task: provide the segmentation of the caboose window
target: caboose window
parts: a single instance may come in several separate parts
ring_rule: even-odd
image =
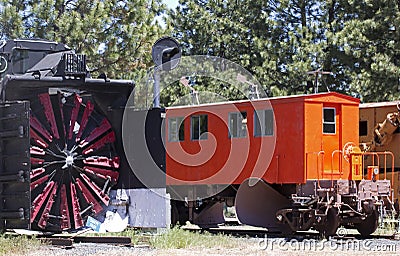
[[[247,112],[237,112],[233,113],[229,113],[229,137],[231,138],[235,138],[246,137],[247,135]]]
[[[203,140],[207,139],[208,125],[208,116],[206,115],[197,115],[191,117],[191,139],[194,140]]]
[[[270,108],[266,110],[256,110],[254,113],[254,136],[258,137],[261,136],[272,136],[274,132],[274,117],[273,112]]]
[[[323,133],[328,134],[335,134],[336,132],[336,109],[334,108],[323,108]]]
[[[360,121],[359,124],[359,136],[367,136],[368,134],[368,121]]]
[[[172,117],[174,118],[169,118],[168,129],[168,137],[170,142],[179,141],[183,141],[184,139],[184,121],[183,117]]]

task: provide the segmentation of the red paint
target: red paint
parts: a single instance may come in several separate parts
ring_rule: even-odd
[[[74,106],[71,112],[71,117],[69,130],[69,134],[68,139],[72,139],[74,127],[77,119],[78,117],[79,112],[82,101],[82,100],[76,93],[74,96]]]
[[[59,139],[60,138],[57,126],[55,117],[54,112],[51,101],[50,96],[48,93],[44,93],[39,95],[39,99],[44,109],[44,112],[48,122],[49,122],[53,136],[57,139]]]
[[[76,137],[76,141],[79,141],[82,135],[89,120],[89,118],[94,109],[94,105],[90,102],[92,101],[88,101],[84,110],[84,112],[81,119],[80,126],[78,133]]]

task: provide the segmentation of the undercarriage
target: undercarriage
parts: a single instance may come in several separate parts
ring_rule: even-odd
[[[299,185],[298,191],[311,189],[306,187],[311,187],[315,188],[315,193],[306,195],[300,193],[291,195],[290,206],[277,211],[275,216],[278,222],[285,226],[290,232],[303,231],[313,228],[317,230],[324,236],[330,236],[335,234],[339,226],[344,225],[344,226],[356,228],[362,236],[368,236],[374,232],[378,226],[379,210],[390,201],[390,180],[365,180],[359,181],[339,180],[332,186],[317,186],[318,181],[310,181],[305,184]]]

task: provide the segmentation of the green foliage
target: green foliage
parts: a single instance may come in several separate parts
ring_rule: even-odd
[[[308,71],[322,69],[333,73],[320,78],[319,91],[337,91],[360,97],[364,101],[391,100],[399,97],[400,43],[400,4],[394,0],[335,0],[329,1],[311,0],[252,1],[246,0],[235,1],[219,0],[192,0],[188,1],[180,1],[180,6],[170,13],[174,36],[178,38],[184,43],[186,54],[211,54],[237,62],[250,71],[261,83],[268,94],[276,96],[312,92],[314,77],[307,74]],[[213,91],[220,89],[208,80],[205,86],[198,83],[198,87]]]
[[[228,248],[238,247],[238,240],[223,234],[214,235],[207,232],[196,232],[185,230],[177,226],[170,229],[165,230],[165,232],[157,234],[158,233],[137,229],[128,229],[122,232],[114,233],[110,232],[104,233],[100,233],[92,232],[83,234],[83,236],[123,236],[130,237],[133,245],[149,245],[154,248],[161,249],[171,249],[194,248],[215,248],[219,247]]]
[[[54,1],[46,0],[19,1],[9,0],[0,0],[0,35],[2,39],[23,38],[40,38],[65,43],[79,53],[83,53],[87,55],[89,67],[95,75],[106,73],[109,77],[130,79],[142,75],[141,70],[153,65],[151,59],[151,48],[156,39],[168,32],[156,21],[155,16],[162,14],[166,8],[159,0],[137,0],[133,1],[123,0],[91,0],[87,1],[79,0],[58,0]]]
[[[188,54],[211,54],[226,58],[239,64],[251,72],[259,80],[267,94],[276,96],[289,94],[304,93],[311,89],[306,87],[307,71],[319,68],[324,45],[321,39],[322,35],[315,24],[321,12],[316,7],[316,1],[252,1],[248,0],[236,1],[221,1],[213,0],[207,1],[194,0],[190,1],[181,1],[177,9],[170,14],[175,36],[185,43],[185,48]],[[215,87],[211,85],[211,91],[219,90]],[[210,91],[210,82],[206,87]],[[226,98],[233,98],[234,94]]]
[[[399,227],[399,222],[400,220],[397,218],[392,214],[388,214],[381,219],[379,219],[379,225],[377,229],[374,233],[374,234],[378,235],[382,235],[382,236],[386,235],[390,236],[396,234],[400,230]]]
[[[0,255],[20,255],[28,253],[35,249],[39,248],[39,247],[42,243],[38,240],[34,238],[29,238],[25,236],[9,236],[4,234],[0,234]]]
[[[155,236],[150,240],[150,245],[155,248],[162,249],[171,249],[194,248],[232,248],[238,245],[237,241],[230,237],[222,234],[217,235],[213,235],[206,232],[200,233],[184,230],[178,227],[174,227],[163,234]]]
[[[222,1],[212,0],[208,1],[194,0],[188,1],[180,1],[180,6],[170,12],[170,24],[173,28],[173,35],[182,42],[185,55],[210,55],[225,58],[238,64],[250,71],[265,85],[264,89],[268,89],[267,81],[263,75],[262,65],[270,59],[272,63],[275,55],[267,46],[271,37],[273,22],[269,18],[271,11],[266,1],[252,1],[248,0],[238,1]],[[202,77],[201,79],[196,79],[196,86],[202,89],[222,94],[226,99],[243,98],[242,94],[232,91],[232,87],[228,84]]]
[[[345,4],[341,4],[341,9],[344,20],[341,26],[341,30],[331,35],[332,40],[334,41],[339,52],[338,59],[343,65],[342,70],[348,77],[349,88],[361,96],[362,101],[372,101],[393,100],[399,98],[400,74],[400,2],[393,0],[376,0],[374,1],[350,1]]]
[[[364,101],[377,101],[398,99],[400,95],[400,3],[395,0],[297,0],[240,0],[236,1],[222,0],[181,0],[177,9],[166,12],[166,7],[161,0],[88,0],[57,1],[41,0],[0,0],[0,38],[43,38],[65,43],[78,52],[88,55],[89,67],[95,75],[105,72],[109,77],[132,79],[139,81],[153,64],[151,60],[151,46],[160,37],[172,33],[182,44],[184,55],[210,55],[228,59],[246,68],[259,80],[265,92],[271,96],[312,93],[314,77],[306,72],[320,69],[332,72],[332,75],[319,76],[319,91],[337,91],[360,97]],[[243,99],[246,95],[237,91],[229,84],[193,73],[189,78],[197,91],[212,91],[228,99]],[[175,86],[168,87],[162,95],[163,105],[170,105],[188,92],[188,88],[183,88],[177,81]],[[166,13],[166,26],[159,25],[155,17]]]

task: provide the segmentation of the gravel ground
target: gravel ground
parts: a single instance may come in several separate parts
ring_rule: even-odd
[[[396,255],[400,255],[400,240],[376,239],[359,240],[355,239],[333,240],[320,240],[308,239],[300,240],[280,238],[251,238],[245,239],[236,237],[237,241],[236,245],[231,248],[200,248],[178,249],[155,249],[144,246],[140,247],[127,247],[103,244],[94,244],[90,243],[74,244],[73,248],[67,249],[48,246],[42,246],[37,250],[23,255],[41,256],[48,255],[69,255],[73,256],[100,255],[105,255],[109,256],[118,255],[163,255],[168,256],[177,255],[181,256],[212,255],[241,255],[245,256],[252,255],[277,255],[281,256],[302,255],[322,255],[326,256],[335,255]]]

